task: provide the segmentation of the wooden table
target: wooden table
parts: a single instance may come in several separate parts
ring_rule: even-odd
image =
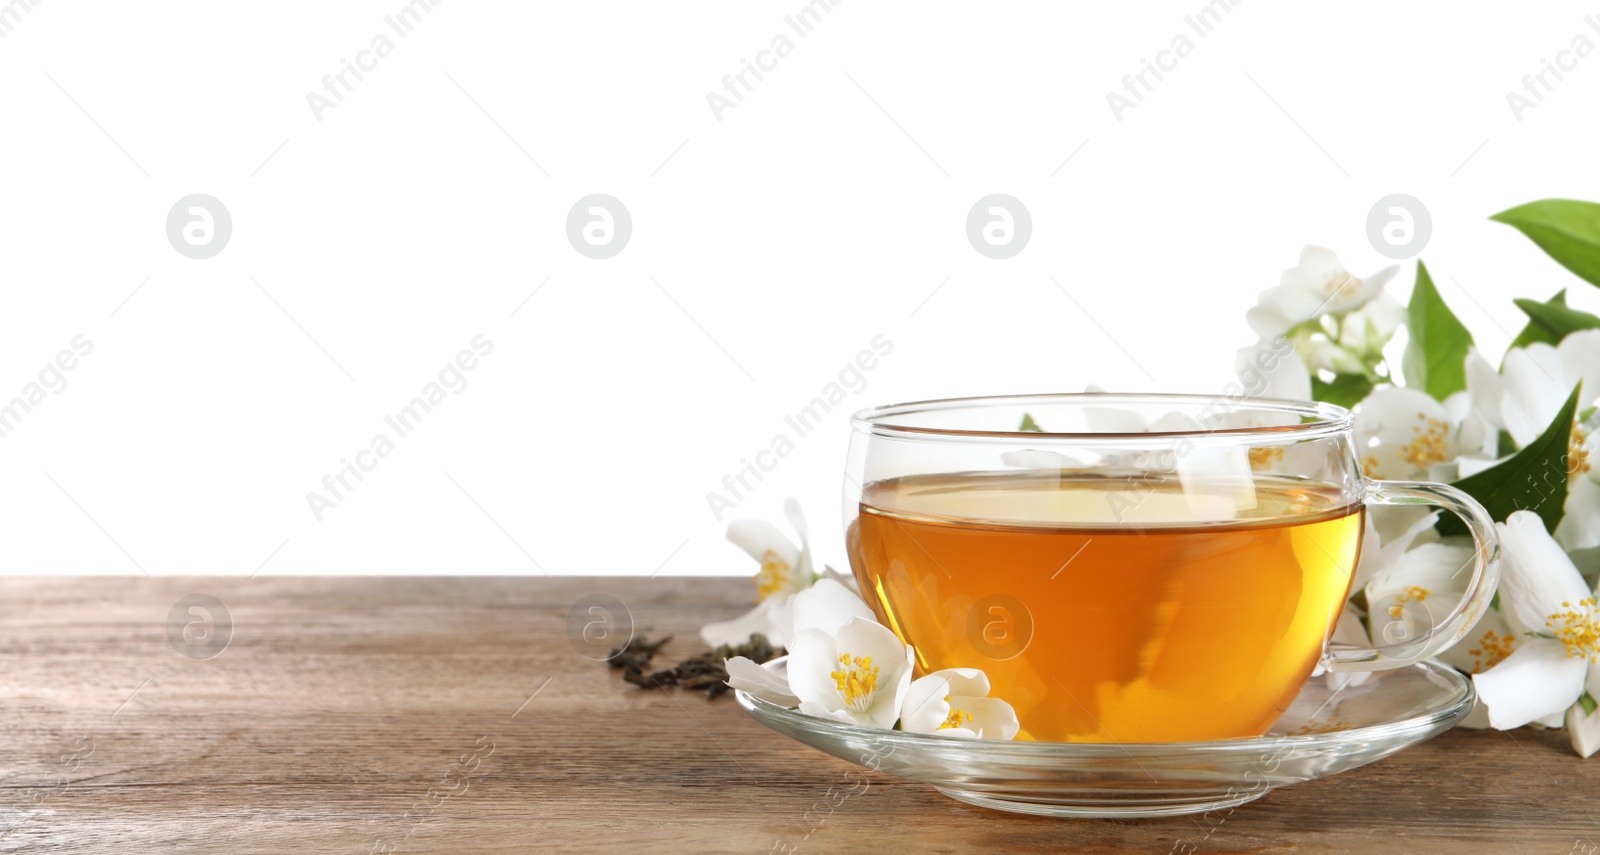
[[[826,796],[854,767],[795,743],[750,721],[729,695],[710,702],[699,693],[638,689],[581,652],[568,633],[568,609],[585,597],[607,594],[624,602],[638,631],[677,635],[661,656],[672,661],[698,651],[698,624],[734,614],[749,601],[749,583],[738,579],[450,578],[0,578],[0,723],[0,852],[109,852],[638,851],[651,853],[984,851],[1169,852],[1182,840],[1204,853],[1286,851],[1593,853],[1600,842],[1600,759],[1580,761],[1559,732],[1452,732],[1392,758],[1334,778],[1277,791],[1206,826],[1194,818],[1128,821],[1044,819],[985,811],[874,773],[871,786],[829,810]],[[221,636],[219,619],[208,647],[203,613],[179,609],[175,631],[193,619],[189,637],[169,638],[169,611],[192,593],[215,597],[233,623],[226,649],[209,659]]]

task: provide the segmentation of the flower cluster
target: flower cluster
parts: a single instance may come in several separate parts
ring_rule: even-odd
[[[729,685],[762,699],[812,715],[853,724],[945,736],[1011,740],[1021,729],[1014,709],[1003,700],[989,697],[990,685],[983,671],[967,668],[945,669],[913,680],[915,651],[878,621],[869,607],[852,588],[853,581],[826,568],[821,575],[812,571],[804,519],[796,502],[790,499],[785,512],[800,539],[798,546],[764,520],[739,520],[729,525],[728,538],[762,564],[757,574],[758,605],[735,620],[705,625],[701,637],[712,646],[745,640],[755,632],[789,648],[786,675],[781,677],[745,656],[726,659]]]
[[[1393,267],[1362,280],[1347,272],[1330,250],[1309,246],[1277,287],[1262,293],[1246,319],[1262,341],[1288,339],[1298,354],[1273,378],[1273,396],[1310,397],[1354,408],[1357,453],[1365,476],[1382,479],[1425,479],[1452,483],[1480,501],[1497,521],[1503,551],[1500,594],[1461,642],[1438,658],[1472,676],[1481,703],[1466,725],[1507,729],[1528,725],[1568,728],[1574,749],[1586,758],[1600,749],[1600,621],[1595,584],[1600,571],[1600,415],[1592,403],[1600,389],[1600,317],[1568,307],[1564,290],[1549,301],[1516,300],[1531,320],[1495,367],[1447,306],[1421,261],[1406,308],[1381,291]],[[1475,553],[1470,541],[1437,524],[1439,514],[1407,509],[1370,516],[1351,598],[1335,639],[1383,644],[1381,604],[1405,604],[1443,615],[1459,600]],[[1526,232],[1557,261],[1599,286],[1600,234],[1584,236],[1600,221],[1600,204],[1558,201],[1533,203],[1495,217]],[[1409,333],[1399,373],[1387,363],[1384,348],[1402,327]],[[1244,360],[1265,344],[1241,350]]]

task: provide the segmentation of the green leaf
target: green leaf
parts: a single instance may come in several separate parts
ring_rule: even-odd
[[[1539,515],[1549,531],[1553,532],[1562,517],[1568,489],[1568,450],[1581,387],[1581,383],[1573,392],[1553,421],[1542,434],[1510,458],[1493,467],[1458,481],[1453,484],[1481,503],[1495,521],[1504,521],[1515,510],[1530,510]],[[1465,526],[1456,516],[1448,515],[1437,525],[1440,533],[1446,535],[1466,533]]]
[[[1525,204],[1493,215],[1490,219],[1513,226],[1521,231],[1553,259],[1589,283],[1600,286],[1600,204],[1576,200],[1548,199]]]
[[[1549,329],[1531,320],[1519,333],[1508,348],[1524,348],[1533,343],[1556,344],[1554,335]],[[1548,307],[1566,307],[1566,289],[1563,289],[1542,305]]]
[[[1402,367],[1407,386],[1425,391],[1439,401],[1466,388],[1465,358],[1473,342],[1471,334],[1444,302],[1423,263],[1419,260],[1415,285],[1408,305],[1408,322],[1409,340],[1403,356]]]
[[[1589,693],[1586,692],[1578,698],[1578,703],[1583,710],[1585,716],[1592,715],[1600,705]]]
[[[1364,399],[1373,391],[1374,383],[1362,374],[1335,374],[1333,380],[1325,381],[1314,375],[1311,380],[1313,399],[1347,408],[1351,408]]]
[[[1030,414],[1025,413],[1018,431],[1033,432],[1042,432],[1042,428],[1038,425]]]
[[[1552,345],[1557,344],[1570,333],[1588,329],[1600,329],[1600,317],[1567,307],[1564,290],[1556,297],[1545,303],[1520,298],[1513,301],[1530,319],[1530,327],[1537,327],[1544,335],[1536,339]],[[1519,342],[1527,332],[1518,335]]]

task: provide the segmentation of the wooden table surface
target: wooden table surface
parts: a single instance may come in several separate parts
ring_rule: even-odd
[[[278,578],[0,578],[0,723],[0,852],[406,852],[643,851],[652,853],[985,851],[1168,852],[1184,841],[1200,852],[1592,853],[1600,850],[1600,759],[1580,761],[1559,732],[1452,732],[1394,757],[1334,778],[1277,791],[1206,825],[1193,818],[1130,821],[1046,819],[987,811],[949,800],[929,788],[871,773],[871,786],[833,807],[827,796],[855,767],[790,741],[748,719],[732,697],[635,688],[569,636],[569,610],[583,598],[606,594],[624,603],[637,631],[677,635],[661,656],[672,661],[698,651],[697,626],[739,612],[751,594],[746,580],[697,578]],[[174,604],[194,593],[216,598],[233,624],[226,648],[211,658],[223,621],[214,620],[212,647],[183,607],[169,636]]]

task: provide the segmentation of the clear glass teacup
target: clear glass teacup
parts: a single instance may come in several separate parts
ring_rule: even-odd
[[[1017,709],[1024,739],[1069,742],[1183,742],[1261,735],[1284,712],[1314,670],[1359,671],[1401,667],[1435,654],[1462,638],[1489,604],[1498,578],[1498,539],[1490,517],[1475,500],[1447,484],[1371,480],[1362,474],[1348,410],[1328,404],[1215,396],[1094,393],[954,399],[884,406],[855,414],[845,490],[847,541],[855,577],[878,618],[916,649],[918,674],[951,667],[980,667],[991,679],[992,693]],[[1369,504],[1433,504],[1457,514],[1476,544],[1461,600],[1448,610],[1419,598],[1369,605],[1376,647],[1329,643],[1356,573]]]

